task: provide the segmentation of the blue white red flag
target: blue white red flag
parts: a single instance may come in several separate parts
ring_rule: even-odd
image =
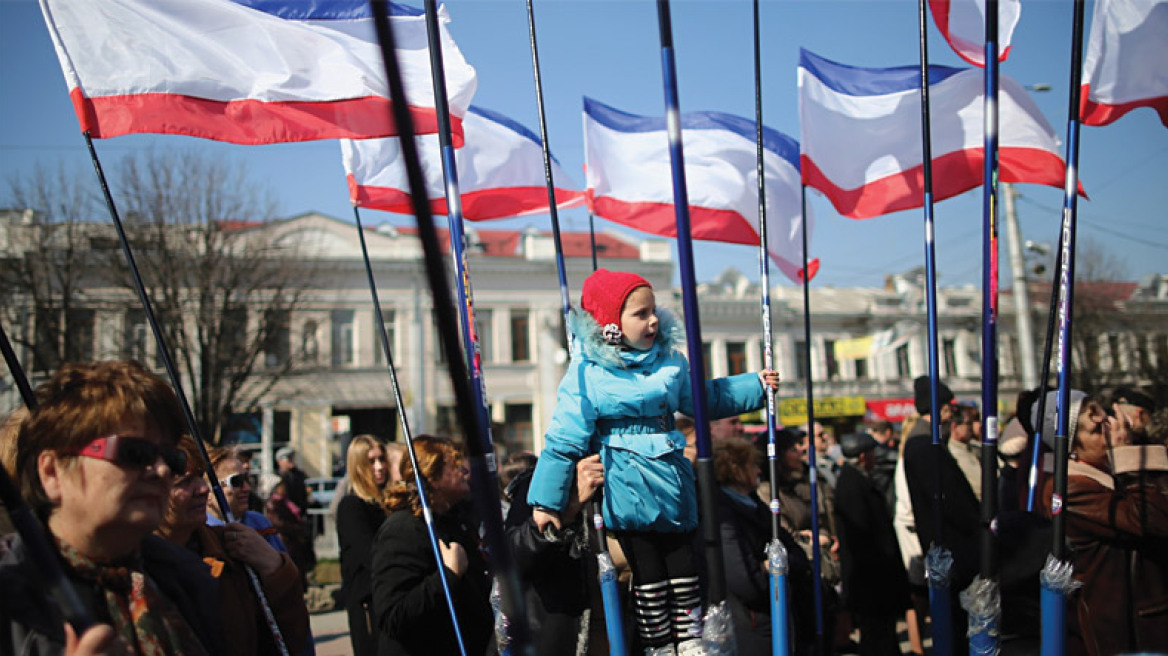
[[[588,204],[595,215],[649,234],[677,237],[668,139],[665,118],[635,116],[586,97],[584,101],[584,123]],[[755,123],[736,116],[713,112],[683,113],[681,120],[692,239],[758,245],[758,185]],[[790,279],[801,282],[802,240],[801,199],[797,141],[764,126],[763,133],[767,213],[768,251],[773,261]],[[818,269],[818,259],[807,264],[812,278]]]
[[[472,106],[464,117],[465,144],[455,151],[463,216],[466,220],[487,220],[550,212],[540,138],[524,126],[500,114]],[[353,205],[397,213],[412,214],[413,210],[399,138],[361,140],[341,140],[342,153]],[[440,145],[436,135],[421,135],[416,141],[432,213],[442,215],[448,214]],[[583,194],[553,158],[553,177],[558,208],[584,205]]]
[[[1110,124],[1135,108],[1150,107],[1159,113],[1161,123],[1168,127],[1168,0],[1097,0],[1084,64],[1080,114],[1083,124],[1100,126]]]
[[[83,131],[99,139],[134,133],[179,134],[240,144],[260,144],[333,138],[366,138],[396,135],[389,111],[389,91],[368,1],[359,0],[39,0]],[[437,125],[424,13],[402,5],[392,5],[391,13],[403,81],[417,133],[434,133]],[[452,122],[457,142],[461,142],[461,118],[475,90],[476,77],[443,25],[441,31]]]
[[[985,66],[985,32],[986,0],[929,0],[929,7],[936,25],[948,43],[960,57],[971,64],[981,67]],[[1020,18],[1021,0],[998,0],[998,49],[1000,62],[1006,60],[1010,51],[1013,32]]]
[[[803,183],[824,193],[841,215],[860,219],[923,206],[923,153],[921,132],[920,69],[915,66],[882,69],[854,67],[835,63],[803,49],[799,72]],[[983,184],[983,122],[984,106],[983,71],[930,65],[931,139],[934,200],[941,201]],[[1063,188],[1065,165],[1058,152],[1059,138],[1021,85],[1007,76],[1001,76],[998,105],[1000,181],[1041,184]]]

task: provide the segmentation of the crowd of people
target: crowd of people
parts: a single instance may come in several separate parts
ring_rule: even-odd
[[[732,639],[739,655],[772,653],[769,548],[775,535],[787,555],[791,653],[901,654],[898,623],[907,626],[909,652],[923,654],[931,626],[949,625],[955,653],[967,651],[967,619],[958,596],[980,571],[983,481],[995,480],[1002,617],[997,629],[1003,654],[1037,653],[1039,645],[1039,576],[1052,545],[1051,516],[1065,512],[1067,553],[1078,587],[1067,596],[1067,653],[1095,656],[1168,650],[1168,416],[1144,393],[1123,387],[1098,396],[1071,392],[1067,495],[1054,497],[1051,455],[1038,472],[1038,512],[1027,512],[1030,451],[1040,436],[1044,452],[1054,451],[1056,402],[1025,391],[996,442],[1000,476],[982,479],[983,428],[977,408],[956,403],[950,388],[923,377],[913,381],[916,414],[898,426],[879,420],[838,435],[818,422],[748,437],[738,416],[762,407],[779,376],[768,370],[706,381],[712,458],[698,463],[688,363],[678,350],[680,328],[640,276],[600,269],[584,284],[582,308],[570,314],[574,351],[541,452],[512,454],[500,470],[504,525],[537,654],[607,654],[606,618],[597,583],[598,552],[607,552],[619,573],[620,623],[632,652],[651,656],[705,654],[702,619],[711,573],[701,524],[715,522]],[[48,534],[53,550],[94,625],[76,632],[38,577],[30,547],[15,532],[0,536],[0,654],[304,654],[313,651],[304,592],[315,561],[305,515],[310,499],[291,448],[277,453],[280,481],[259,501],[247,454],[228,448],[211,449],[208,469],[169,385],[134,362],[68,364],[36,390],[36,409],[15,411],[0,428],[0,457]],[[454,438],[413,435],[410,449],[361,434],[347,445],[345,479],[334,500],[345,608],[355,655],[497,653],[510,625],[492,592],[491,558],[470,492],[467,456]],[[930,623],[924,556],[935,543],[951,551],[951,619]],[[714,490],[699,490],[697,470],[708,465]],[[712,493],[712,517],[697,503],[701,492]],[[593,530],[593,516],[602,518],[607,538]],[[772,454],[776,479],[763,474]]]

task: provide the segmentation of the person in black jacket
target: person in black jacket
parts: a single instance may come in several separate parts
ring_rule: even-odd
[[[587,558],[594,558],[588,547],[587,527],[583,510],[584,505],[603,484],[603,467],[598,453],[577,461],[574,492],[568,506],[561,515],[563,528],[556,530],[553,526],[540,533],[532,518],[532,509],[526,499],[535,463],[516,475],[508,486],[507,493],[512,500],[505,522],[506,533],[515,557],[527,604],[529,626],[537,654],[579,654],[588,647],[589,627],[583,613],[590,608],[590,591],[597,586],[594,578],[590,580]]]
[[[839,533],[844,607],[855,615],[860,634],[860,656],[884,656],[901,654],[895,624],[909,606],[908,582],[894,528],[883,495],[873,481],[872,472],[875,467],[877,442],[867,432],[844,435],[840,443],[846,461],[837,479],[835,512],[837,529]]]
[[[952,614],[951,626],[955,653],[967,650],[968,619],[958,600],[958,593],[969,586],[978,571],[980,562],[980,504],[963,473],[945,446],[935,447],[931,442],[931,422],[937,420],[942,428],[951,420],[953,395],[947,386],[938,381],[940,407],[934,415],[931,407],[930,378],[923,376],[914,380],[914,401],[920,417],[905,440],[903,460],[905,477],[911,500],[916,531],[922,551],[927,556],[930,547],[936,542],[949,549],[953,557],[949,586]],[[934,506],[939,479],[942,508],[935,514]],[[938,515],[942,524],[938,526],[935,519]]]
[[[379,639],[378,653],[387,656],[427,655],[442,656],[461,653],[444,594],[441,576],[446,576],[467,655],[482,656],[493,644],[493,615],[489,600],[490,580],[474,526],[461,512],[469,494],[468,473],[462,454],[448,438],[421,435],[412,442],[429,502],[443,567],[439,570],[431,546],[415,481],[414,466],[409,460],[402,463],[403,480],[388,489],[385,507],[389,514],[375,537],[372,557],[373,605]]]
[[[383,492],[390,477],[386,449],[377,439],[370,435],[358,435],[352,439],[347,450],[346,463],[350,481],[349,492],[341,499],[336,511],[336,523],[340,554],[344,603],[348,618],[354,656],[374,656],[377,652],[377,633],[373,630],[372,589],[371,581],[372,563],[372,549],[375,535],[386,518],[386,513],[382,506]]]
[[[731,612],[738,654],[742,656],[771,654],[770,580],[766,558],[766,548],[771,540],[771,512],[757,496],[761,467],[761,454],[748,440],[730,437],[714,445],[715,477],[719,487],[716,499],[718,520],[723,548],[728,604]],[[815,634],[813,609],[812,566],[791,533],[780,527],[779,538],[787,552],[789,565],[787,577],[795,647],[792,653],[807,653],[813,644]]]

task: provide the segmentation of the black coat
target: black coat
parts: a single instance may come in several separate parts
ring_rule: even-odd
[[[925,555],[939,534],[934,519],[934,496],[937,485],[937,468],[940,467],[942,505],[940,535],[944,544],[952,553],[954,561],[950,585],[950,590],[965,590],[976,575],[980,564],[980,504],[960,468],[944,446],[934,447],[931,442],[931,429],[928,421],[921,420],[914,425],[906,442],[903,455],[905,476],[911,498],[916,530],[922,551]]]
[[[869,476],[848,463],[841,471],[837,479],[835,502],[836,525],[840,542],[840,551],[844,604],[848,610],[862,615],[877,616],[899,616],[909,605],[909,592],[908,581],[894,529],[883,495]]]
[[[716,499],[720,535],[722,543],[728,602],[733,619],[738,655],[771,654],[770,577],[763,567],[766,557],[765,549],[771,539],[770,511],[756,495],[752,495],[753,505],[747,506],[719,488]],[[796,641],[810,640],[814,633],[812,570],[810,562],[792,535],[780,527],[779,536],[788,553],[789,565],[787,578],[789,593],[789,607],[792,611]]]
[[[377,533],[372,554],[373,578],[373,604],[379,636],[379,653],[388,656],[422,655],[441,656],[460,654],[433,551],[424,521],[407,510],[398,510],[389,515]],[[493,615],[489,600],[491,582],[473,525],[463,520],[456,510],[434,517],[435,531],[440,541],[460,543],[467,554],[468,569],[460,579],[447,568],[445,574],[450,587],[466,651],[469,656],[481,656],[493,642]]]
[[[598,586],[595,579],[588,576],[587,559],[594,558],[587,546],[583,512],[561,531],[557,540],[553,541],[538,532],[532,519],[532,510],[526,501],[531,479],[532,469],[517,475],[508,490],[512,501],[505,522],[506,534],[514,555],[527,606],[529,628],[537,654],[574,654],[587,628],[580,625],[583,612],[590,607],[590,591]],[[595,621],[603,621],[602,617],[595,617]]]
[[[345,608],[349,612],[351,637],[357,656],[376,653],[376,632],[365,628],[365,614],[367,610],[370,618],[377,617],[372,608],[372,549],[377,532],[387,515],[379,504],[368,502],[354,494],[348,494],[339,502],[336,513],[336,522]]]

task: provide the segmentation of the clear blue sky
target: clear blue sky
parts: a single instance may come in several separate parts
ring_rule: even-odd
[[[664,113],[655,1],[536,0],[535,13],[551,148],[578,184],[583,184],[582,95],[587,95],[630,112],[654,116]],[[1093,199],[1080,203],[1080,238],[1097,240],[1122,261],[1129,279],[1168,270],[1168,230],[1164,226],[1168,196],[1168,133],[1151,110],[1138,110],[1107,128],[1082,128],[1080,177]],[[764,123],[799,138],[795,66],[800,46],[839,62],[869,66],[912,65],[919,59],[915,0],[800,0],[762,2]],[[34,0],[0,0],[0,206],[8,204],[6,177],[39,164],[55,168],[60,160],[83,176],[93,174],[38,5]],[[678,0],[672,6],[682,111],[713,110],[754,117],[754,89],[751,3],[746,0]],[[256,180],[272,186],[282,217],[315,210],[347,220],[352,216],[338,145],[331,141],[246,148],[176,136],[141,135],[101,141],[96,146],[108,170],[124,154],[153,144],[195,149],[244,162]],[[448,0],[452,33],[480,78],[474,104],[504,113],[537,131],[538,122],[524,0]],[[811,250],[823,263],[816,285],[879,286],[887,275],[923,264],[922,211],[915,210],[863,221],[841,218],[824,199],[811,195],[816,221]],[[1049,84],[1053,89],[1035,98],[1060,137],[1065,137],[1071,12],[1069,1],[1025,1],[1011,56],[1001,71],[1026,85]],[[979,189],[937,204],[937,266],[940,285],[981,284],[981,193]],[[1025,185],[1018,207],[1024,238],[1053,244],[1057,239],[1061,190]],[[697,242],[697,276],[706,281],[730,266],[757,278],[756,248]],[[931,62],[964,66],[929,21]],[[483,227],[551,227],[546,216],[479,224]],[[560,214],[564,230],[587,230],[587,214],[579,209]],[[406,223],[410,218],[368,211],[364,221]],[[1003,242],[1003,286],[1010,283]],[[622,229],[598,219],[598,227]]]

